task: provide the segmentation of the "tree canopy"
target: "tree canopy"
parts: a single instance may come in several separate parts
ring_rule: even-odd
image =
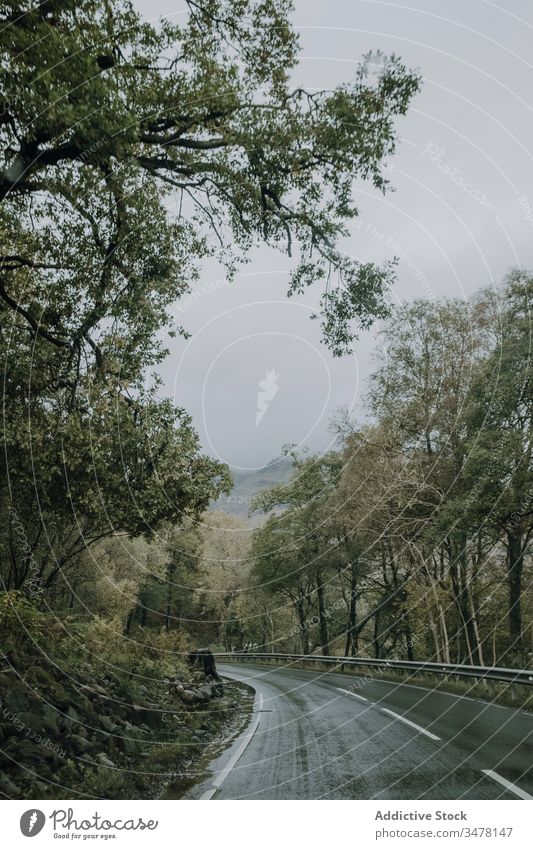
[[[370,380],[367,401],[370,423],[343,423],[339,451],[297,460],[292,481],[261,495],[256,505],[268,511],[283,503],[284,513],[270,516],[265,526],[255,532],[252,546],[253,572],[260,579],[275,621],[278,646],[335,651],[475,664],[529,665],[532,610],[531,579],[533,520],[531,369],[531,275],[516,270],[498,290],[482,290],[466,303],[453,299],[413,302],[397,309],[383,327],[379,363]],[[297,631],[285,615],[284,606],[290,611]]]
[[[298,39],[290,23],[291,4],[285,0],[188,0],[186,15],[147,23],[126,0],[45,0],[39,3],[0,2],[0,38],[3,109],[0,118],[0,313],[0,348],[4,373],[3,472],[8,483],[0,507],[5,516],[7,584],[18,586],[28,573],[28,555],[21,561],[9,527],[15,513],[26,529],[25,545],[37,558],[39,576],[50,580],[83,545],[115,531],[139,534],[198,513],[230,483],[224,466],[200,455],[198,440],[186,411],[162,400],[145,386],[165,355],[164,334],[187,333],[172,317],[173,306],[198,278],[205,258],[216,255],[231,274],[258,241],[277,247],[292,257],[290,293],[321,280],[324,336],[337,354],[346,348],[357,328],[386,313],[392,265],[379,268],[350,259],[342,252],[342,239],[356,214],[351,193],[356,180],[366,180],[383,192],[389,187],[381,169],[396,143],[395,118],[405,113],[420,81],[394,55],[383,61],[378,79],[368,76],[364,59],[354,81],[330,91],[306,91],[293,85],[290,78],[298,60]]]
[[[3,256],[3,303],[24,317],[29,330],[77,358],[80,350],[102,362],[120,359],[123,369],[127,353],[154,345],[153,333],[168,317],[164,310],[185,291],[197,269],[196,261],[216,250],[231,269],[258,239],[294,255],[290,292],[322,280],[323,332],[335,351],[345,350],[353,334],[352,318],[364,327],[387,310],[385,293],[393,270],[355,261],[343,254],[341,243],[350,220],[358,214],[351,195],[355,179],[363,179],[385,192],[389,185],[382,172],[385,158],[396,149],[395,117],[405,113],[420,80],[393,55],[384,61],[377,81],[367,76],[364,61],[354,81],[330,91],[306,91],[291,84],[291,73],[298,59],[298,40],[290,24],[291,3],[286,0],[189,0],[187,21],[147,23],[126,2],[50,1],[37,4],[4,3],[2,87],[5,106],[0,125],[2,220],[10,250]],[[129,346],[118,329],[128,324]]]

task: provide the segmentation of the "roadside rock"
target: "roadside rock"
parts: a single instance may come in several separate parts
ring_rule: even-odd
[[[28,711],[30,704],[29,700],[25,692],[22,691],[20,685],[13,687],[13,682],[10,680],[11,687],[7,691],[4,700],[5,705],[13,712],[18,713]]]
[[[99,722],[101,726],[106,732],[111,733],[115,732],[119,727],[117,724],[112,721],[109,717],[105,716],[99,716]]]
[[[93,748],[92,744],[87,740],[78,734],[71,734],[67,741],[67,742],[71,744],[76,754],[81,754],[87,752]]]
[[[21,789],[13,782],[6,776],[0,776],[0,791],[4,794],[9,797],[16,798],[20,798],[21,794]]]
[[[103,753],[99,753],[96,757],[94,762],[102,766],[110,768],[116,768],[116,764],[106,755]]]
[[[142,724],[146,725],[150,728],[156,729],[161,727],[163,723],[161,711],[145,706],[136,704],[132,704],[130,708],[130,718],[133,719],[136,724],[142,725]]]
[[[224,692],[223,685],[219,682],[205,682],[200,684],[188,684],[185,689],[182,684],[180,689],[175,688],[175,693],[185,704],[192,705],[206,702],[212,699],[222,697]]]
[[[180,695],[181,700],[186,704],[191,705],[197,702],[198,700],[195,692],[187,689],[182,691]]]

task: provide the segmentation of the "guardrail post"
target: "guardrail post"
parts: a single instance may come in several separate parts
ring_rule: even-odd
[[[489,678],[490,679],[485,679],[485,683],[490,697],[494,698],[496,694],[496,685],[494,680]]]

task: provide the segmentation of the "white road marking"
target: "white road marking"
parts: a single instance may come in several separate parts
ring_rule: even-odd
[[[482,772],[506,788],[520,798],[526,800],[531,800],[533,797],[525,791],[492,770],[483,769]]]
[[[213,780],[212,787],[203,794],[200,798],[202,800],[208,800],[212,799],[218,789],[226,779],[231,771],[244,753],[258,727],[261,717],[261,712],[263,704],[263,695],[258,692],[256,702],[258,707],[254,707],[254,711],[257,715],[249,729],[243,736],[242,742],[229,760],[224,769],[219,772]]]
[[[403,716],[398,714],[391,710],[386,708],[382,708],[381,710],[386,713],[401,721],[414,728],[431,739],[438,741],[441,739],[436,735],[420,726]]]
[[[350,696],[352,696],[365,702],[369,702],[367,701],[369,700],[364,697],[345,689],[337,687],[336,689],[340,692]]]
[[[450,697],[457,699],[455,700],[463,699],[484,704],[493,704],[485,700],[456,693],[454,693],[436,688],[429,688],[409,683],[405,685],[411,688],[420,690],[441,695],[446,695]],[[386,679],[379,679],[384,681]]]
[[[394,684],[397,686],[408,686],[409,688],[421,690],[427,693],[445,695],[453,698],[457,700],[463,699],[472,701],[481,704],[503,709],[512,709],[505,706],[499,705],[489,700],[480,698],[472,697],[444,690],[437,687],[433,688],[430,688],[419,685],[415,685],[411,683],[402,684],[399,682],[394,682],[388,679],[384,679],[377,677],[373,677],[373,681],[389,684]]]
[[[200,800],[208,800],[212,799],[212,798],[216,792],[216,788],[212,787],[214,788],[212,788],[201,795]]]

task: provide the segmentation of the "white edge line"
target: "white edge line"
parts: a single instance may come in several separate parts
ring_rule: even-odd
[[[210,800],[214,796],[216,792],[216,788],[212,787],[214,788],[212,788],[201,795],[200,800]]]
[[[438,741],[442,739],[429,731],[420,726],[403,716],[398,714],[391,710],[387,708],[381,708],[382,711],[405,723],[414,728],[431,739]]]
[[[531,800],[533,797],[519,787],[492,770],[483,769],[482,772],[494,780],[502,785],[520,798],[526,800]]]
[[[340,692],[345,694],[356,698],[361,700],[365,702],[369,702],[367,701],[369,700],[364,697],[345,689],[339,687],[335,688]]]
[[[259,713],[262,709],[263,703],[263,694],[258,694],[257,706],[254,710],[257,715],[250,728],[243,734],[243,738],[241,744],[231,757],[226,765],[215,777],[212,782],[212,787],[203,794],[200,798],[202,800],[211,800],[217,790],[227,778],[229,774],[245,751],[257,729],[262,715]]]

